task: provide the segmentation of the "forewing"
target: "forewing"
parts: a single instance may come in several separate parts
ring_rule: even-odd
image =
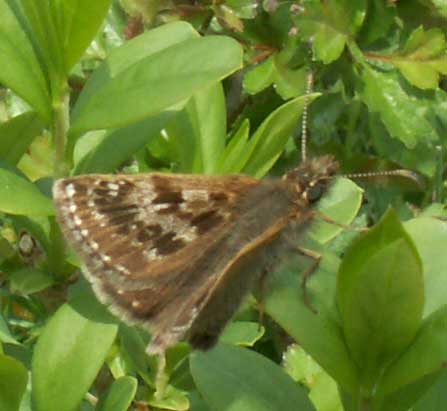
[[[66,237],[80,256],[88,272],[88,276],[101,299],[128,319],[151,324],[152,320],[160,315],[166,306],[180,297],[180,289],[184,283],[185,267],[194,268],[194,261],[204,255],[226,232],[231,221],[238,218],[235,211],[238,200],[260,182],[256,179],[240,176],[213,177],[186,175],[172,175],[155,173],[144,175],[87,175],[60,180],[55,183],[53,193],[59,220]],[[203,278],[192,275],[189,281],[203,282]],[[201,289],[201,284],[189,284],[191,289]]]

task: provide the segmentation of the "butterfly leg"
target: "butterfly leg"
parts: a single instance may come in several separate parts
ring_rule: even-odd
[[[303,273],[301,282],[301,286],[303,294],[303,299],[306,305],[315,313],[318,311],[311,305],[307,291],[307,282],[310,277],[317,269],[322,257],[320,254],[312,250],[307,249],[302,247],[296,247],[295,250],[297,253],[312,260],[312,263],[308,269]]]

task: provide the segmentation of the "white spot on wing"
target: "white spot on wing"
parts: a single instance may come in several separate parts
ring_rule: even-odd
[[[183,190],[182,193],[182,198],[186,201],[207,201],[209,200],[208,191],[206,190]]]
[[[66,194],[68,198],[72,198],[75,194],[74,184],[70,183],[66,186]]]
[[[114,183],[108,183],[107,186],[110,189],[108,190],[117,191],[119,189],[119,185]]]

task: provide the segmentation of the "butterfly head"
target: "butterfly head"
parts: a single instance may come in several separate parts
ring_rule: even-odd
[[[303,161],[299,166],[284,175],[283,179],[293,185],[294,191],[298,194],[300,198],[310,204],[317,202],[322,197],[334,180],[333,177],[337,173],[339,166],[333,156],[323,156]]]

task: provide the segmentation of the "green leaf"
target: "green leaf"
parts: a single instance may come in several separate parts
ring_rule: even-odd
[[[447,305],[432,314],[425,320],[416,337],[410,346],[405,352],[387,371],[383,377],[381,384],[381,389],[385,394],[389,394],[406,385],[416,382],[422,378],[439,371],[445,368],[445,364],[447,360]]]
[[[310,356],[297,344],[291,344],[283,355],[283,360],[284,368],[293,379],[298,382],[305,385],[309,390],[309,397],[317,410],[338,411],[343,411],[337,386],[334,380],[326,374]]]
[[[197,92],[189,101],[185,108],[189,116],[194,132],[197,145],[197,152],[199,153],[201,166],[200,170],[192,170],[196,172],[202,172],[206,174],[215,174],[218,166],[218,160],[225,146],[226,134],[226,113],[225,98],[221,83],[217,83],[206,89]]]
[[[345,178],[338,178],[335,183],[330,189],[328,194],[322,198],[318,204],[318,212],[340,224],[347,224],[351,223],[359,211],[362,201],[362,189],[350,180]],[[310,236],[319,242],[323,244],[329,241],[342,231],[343,227],[323,221],[316,216],[309,232]]]
[[[23,9],[31,29],[31,35],[34,42],[34,46],[47,68],[52,86],[53,94],[58,97],[59,89],[65,81],[65,77],[84,52],[95,36],[107,14],[110,4],[110,0],[99,0],[92,3],[87,0],[72,0],[45,2],[38,5],[32,0],[22,0]]]
[[[169,122],[165,129],[170,145],[171,154],[177,163],[176,171],[181,172],[215,174],[218,167],[218,160],[225,147],[226,133],[226,119],[225,102],[222,85],[218,83],[194,94],[182,111]]]
[[[344,49],[349,37],[354,35],[360,28],[363,22],[366,12],[366,2],[363,0],[350,1],[346,0],[340,0],[329,2],[309,2],[303,13],[299,13],[296,19],[297,25],[302,33],[306,38],[312,39],[312,46],[315,57],[327,65],[339,58]]]
[[[28,28],[23,26],[16,16],[17,9],[10,0],[0,0],[0,14],[1,18],[0,33],[0,53],[3,61],[7,61],[9,64],[3,64],[0,73],[0,82],[9,87],[18,95],[26,101],[48,122],[51,117],[51,107],[49,93],[47,87],[45,76],[26,32]]]
[[[390,60],[397,67],[410,83],[417,87],[424,89],[436,89],[438,86],[440,74],[447,75],[447,65],[446,44],[444,34],[441,30],[436,28],[425,31],[422,26],[412,32],[402,52],[399,56]]]
[[[163,398],[151,398],[148,402],[149,405],[157,409],[177,411],[189,411],[190,408],[188,398],[186,392],[178,389],[171,385],[168,385],[165,390],[163,394]]]
[[[415,95],[400,83],[397,73],[381,73],[377,71],[366,68],[363,72],[363,79],[365,86],[362,96],[364,101],[372,112],[379,113],[382,121],[390,134],[404,143],[407,148],[414,148],[418,142],[437,141],[436,131],[433,126],[427,119],[430,108],[426,100]]]
[[[219,340],[221,342],[243,346],[253,346],[257,341],[261,339],[265,332],[265,328],[258,323],[247,321],[233,321],[226,327]]]
[[[321,367],[347,391],[354,392],[357,386],[357,371],[355,365],[350,357],[339,326],[335,321],[326,314],[327,310],[320,310],[318,315],[314,314],[304,300],[301,282],[296,272],[285,270],[274,274],[270,281],[269,292],[265,300],[265,310],[283,329],[299,343],[301,347],[315,359]],[[328,271],[327,276],[334,278],[337,266],[327,266],[324,257],[320,263],[319,270]],[[312,277],[316,278],[321,273],[315,272]]]
[[[103,22],[107,14],[111,1],[109,0],[96,0],[92,2],[88,0],[67,0],[53,4],[58,6],[57,14],[61,18],[57,21],[60,25],[59,30],[63,32],[64,60],[66,73],[70,72],[69,71],[82,55],[95,36]]]
[[[26,113],[19,115],[4,123],[0,124],[0,158],[14,165],[18,162],[36,136],[40,134],[44,125],[35,112],[26,112]]]
[[[250,124],[248,119],[244,119],[240,126],[231,139],[229,143],[224,150],[219,161],[218,171],[222,174],[239,173],[242,169],[248,159],[249,155],[247,148],[247,143],[249,135]]]
[[[9,274],[9,278],[11,286],[11,291],[26,295],[30,294],[46,289],[54,283],[53,279],[47,272],[41,271],[32,267],[23,267],[23,268],[13,271]]]
[[[426,318],[446,304],[447,286],[447,257],[444,246],[447,241],[446,223],[435,218],[425,217],[421,217],[408,221],[404,224],[407,231],[411,236],[416,246],[421,257],[424,269],[425,304],[423,317]]]
[[[275,54],[262,63],[252,69],[244,76],[243,87],[250,94],[256,94],[274,83],[275,89],[280,96],[285,100],[296,97],[304,93],[306,88],[307,70],[305,67],[298,69],[291,69],[286,63],[281,61],[281,55]]]
[[[11,334],[7,324],[1,313],[0,314],[0,342],[12,344],[18,344],[17,340]]]
[[[19,408],[21,400],[26,388],[28,377],[27,371],[23,364],[11,357],[0,354],[0,409],[3,411],[19,411]]]
[[[378,224],[354,243],[346,253],[339,270],[337,285],[337,299],[343,324],[343,332],[350,351],[359,368],[363,384],[368,390],[374,385],[381,373],[412,341],[421,323],[424,300],[424,285],[420,258],[412,241],[401,225],[395,212],[390,209]]]
[[[146,346],[137,330],[133,327],[129,327],[121,322],[119,329],[119,337],[121,345],[121,351],[130,367],[141,375],[145,379],[149,379],[148,360],[149,358],[145,352]]]
[[[413,411],[443,411],[445,408],[445,404],[447,404],[447,392],[445,388],[447,384],[447,371],[444,370],[433,385],[417,403],[413,408]]]
[[[73,113],[72,133],[75,133],[92,129],[120,127],[158,113],[178,103],[183,102],[197,92],[214,84],[241,67],[242,50],[237,42],[227,37],[210,36],[203,38],[198,38],[167,44],[163,40],[157,48],[157,44],[139,60],[132,58],[133,64],[125,64],[121,60],[128,53],[113,54],[89,81],[79,99]],[[153,31],[166,30],[167,25]],[[154,36],[156,41],[159,36],[158,32]],[[144,52],[140,51],[137,55],[141,56]]]
[[[138,383],[135,378],[128,376],[123,376],[114,381],[104,395],[100,399],[96,408],[97,411],[127,411],[129,408],[136,392]]]
[[[11,214],[28,215],[34,215],[47,216],[54,215],[54,210],[53,205],[50,199],[42,194],[35,185],[23,178],[3,168],[0,168],[0,211]]]
[[[23,12],[22,20],[26,22],[29,39],[32,41],[34,49],[44,70],[47,74],[51,91],[52,97],[58,96],[59,90],[65,79],[64,58],[64,48],[62,32],[62,24],[60,24],[60,8],[58,7],[61,2],[40,2],[39,4],[32,0],[21,0],[21,9]]]
[[[384,37],[392,25],[395,21],[397,12],[395,7],[390,7],[390,5],[380,0],[375,0],[368,2],[368,10],[365,21],[360,32],[361,42],[363,44],[370,44]]]
[[[264,176],[271,168],[277,160],[283,150],[285,145],[296,127],[305,105],[306,101],[310,102],[314,99],[319,96],[318,92],[307,96],[302,96],[292,100],[282,105],[270,114],[262,123],[248,142],[247,151],[250,156],[242,171],[247,174],[260,178]]]
[[[244,90],[250,94],[256,94],[268,87],[273,83],[275,76],[276,71],[274,57],[272,56],[267,59],[261,63],[254,67],[244,75],[243,84]]]
[[[164,112],[157,115],[126,127],[108,132],[101,142],[82,158],[73,171],[73,175],[89,173],[102,173],[113,172],[119,168],[125,161],[129,160],[134,153],[141,149],[147,144],[148,140],[158,135],[171,116],[170,112]]]
[[[223,411],[257,411],[261,410],[266,411],[291,410],[296,409],[302,411],[314,409],[303,388],[298,385],[277,365],[258,353],[242,348],[220,344],[212,350],[207,352],[195,352],[190,357],[191,372],[197,387],[202,396],[212,409]]]
[[[93,382],[104,361],[117,332],[117,324],[89,320],[81,315],[66,303],[54,314],[40,336],[35,348],[32,365],[33,395],[36,411],[73,411],[80,403],[85,394]]]
[[[433,387],[436,381],[442,372],[440,371],[428,375],[415,382],[398,389],[385,397],[381,411],[407,411],[423,396],[429,392],[431,387]]]

